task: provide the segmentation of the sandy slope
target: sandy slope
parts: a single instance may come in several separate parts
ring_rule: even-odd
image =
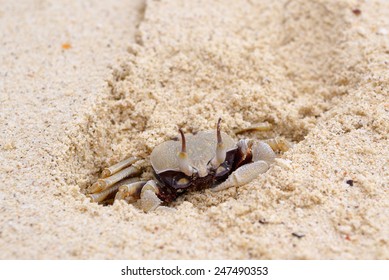
[[[32,2],[4,5],[0,11],[1,39],[0,60],[0,119],[1,129],[0,150],[1,206],[0,257],[6,258],[316,258],[389,258],[389,192],[388,188],[389,76],[389,3],[384,1],[329,1],[297,1],[157,1],[104,4],[93,1],[83,4]],[[102,168],[130,155],[147,157],[155,145],[176,135],[178,126],[189,132],[213,128],[219,115],[223,118],[223,130],[232,135],[235,129],[268,120],[275,130],[265,133],[249,133],[239,136],[265,138],[282,136],[295,143],[294,148],[281,157],[291,161],[290,168],[276,163],[267,173],[246,186],[217,193],[206,191],[182,196],[171,206],[177,211],[161,211],[145,214],[133,206],[120,203],[105,207],[90,203],[83,194]]]

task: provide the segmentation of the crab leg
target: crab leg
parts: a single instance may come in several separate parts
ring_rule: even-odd
[[[117,191],[119,187],[118,185],[114,186],[113,186],[105,190],[98,193],[88,194],[87,197],[89,197],[91,200],[91,202],[100,202],[104,201],[107,197]]]
[[[120,186],[117,193],[116,192],[115,200],[119,200],[123,199],[127,201],[129,203],[134,202],[140,198],[141,191],[143,187],[146,183],[146,181],[136,181],[138,182],[127,183],[129,184],[124,184]]]
[[[228,179],[219,185],[211,189],[213,191],[220,191],[232,187],[236,187],[241,186],[248,183],[257,178],[259,174],[263,174],[269,169],[269,165],[264,161],[260,160],[249,164],[244,165],[239,168],[232,173],[228,178]]]
[[[250,131],[270,131],[272,129],[272,125],[270,123],[266,122],[262,123],[255,124],[246,128],[238,129],[234,131],[236,135],[237,134],[241,134]]]
[[[139,201],[141,207],[143,211],[147,212],[155,210],[162,202],[157,195],[159,192],[159,188],[156,182],[152,180],[146,181],[141,181],[135,182],[128,184],[122,185],[118,188],[118,192],[116,193],[115,200],[123,199],[129,203]]]
[[[88,194],[87,195],[91,200],[93,202],[101,202],[119,190],[122,185],[127,185],[134,182],[139,180],[139,178],[135,177],[136,178],[131,178],[121,181],[106,189],[102,191],[94,193]]]
[[[127,177],[137,175],[142,171],[136,167],[130,166],[118,172],[111,176],[106,178],[100,179],[90,187],[89,191],[90,193],[94,193],[99,192],[105,190],[116,183],[123,179]]]
[[[286,140],[286,139],[278,137],[275,138],[266,140],[265,139],[265,143],[266,143],[274,150],[278,150],[282,152],[286,152],[287,151],[293,147],[293,144]]]
[[[126,159],[109,167],[104,169],[102,172],[101,177],[104,178],[111,176],[121,170],[129,166],[139,160],[137,157],[130,157]]]

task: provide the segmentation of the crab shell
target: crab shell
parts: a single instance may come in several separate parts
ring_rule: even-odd
[[[209,163],[216,155],[217,138],[214,131],[203,131],[196,134],[185,134],[188,157],[191,165],[196,171],[193,176],[186,176],[179,168],[178,154],[181,150],[181,145],[180,141],[169,140],[155,147],[151,154],[150,158],[151,164],[156,174],[156,178],[166,187],[174,190],[187,189],[196,190],[211,187],[216,181],[220,181],[226,178],[231,170],[233,164],[235,153],[237,149],[236,142],[230,136],[221,131],[222,140],[227,152],[226,159],[222,166],[222,172],[212,169]]]

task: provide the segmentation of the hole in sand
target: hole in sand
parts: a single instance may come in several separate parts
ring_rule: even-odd
[[[232,136],[234,130],[262,122],[270,122],[274,127],[273,131],[249,133],[240,136],[262,138],[283,137],[295,143],[301,141],[318,122],[322,114],[334,105],[336,97],[347,93],[349,85],[356,85],[357,81],[350,80],[347,75],[351,65],[357,64],[357,58],[347,57],[349,47],[343,31],[348,28],[347,11],[335,6],[314,3],[288,2],[287,6],[276,5],[271,9],[280,9],[272,18],[257,18],[255,8],[248,12],[253,21],[242,21],[248,26],[231,26],[222,37],[206,34],[207,41],[179,42],[173,46],[161,48],[147,47],[149,42],[131,47],[124,63],[117,67],[109,80],[109,94],[101,99],[96,108],[86,119],[68,152],[70,162],[73,169],[67,179],[79,185],[82,192],[95,181],[102,169],[132,155],[147,159],[153,148],[163,141],[176,137],[178,127],[182,127],[186,133],[215,128],[216,119],[223,117],[223,130]],[[212,193],[205,191],[179,197],[177,204],[187,199],[201,210],[236,196],[236,192]],[[265,25],[278,25],[269,28]],[[151,175],[149,169],[145,176]],[[322,22],[324,16],[328,21]]]

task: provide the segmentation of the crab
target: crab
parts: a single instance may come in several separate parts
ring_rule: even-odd
[[[197,191],[209,188],[213,191],[220,191],[232,187],[238,187],[246,184],[267,171],[276,158],[276,151],[286,151],[291,147],[290,143],[282,139],[271,139],[263,141],[248,139],[241,139],[237,143],[227,134],[220,130],[221,117],[218,119],[215,136],[215,131],[202,131],[195,134],[186,134],[179,128],[181,141],[171,140],[162,143],[155,147],[150,156],[150,161],[154,175],[154,179],[148,180],[140,180],[139,176],[143,170],[134,164],[140,159],[133,157],[128,158],[114,165],[104,169],[99,180],[89,187],[87,196],[94,202],[102,203],[108,199],[121,200],[131,203],[139,201],[142,209],[146,212],[152,211],[175,200],[179,196],[188,191]],[[238,132],[255,129],[260,130],[269,130],[271,125],[261,125],[241,130]]]

